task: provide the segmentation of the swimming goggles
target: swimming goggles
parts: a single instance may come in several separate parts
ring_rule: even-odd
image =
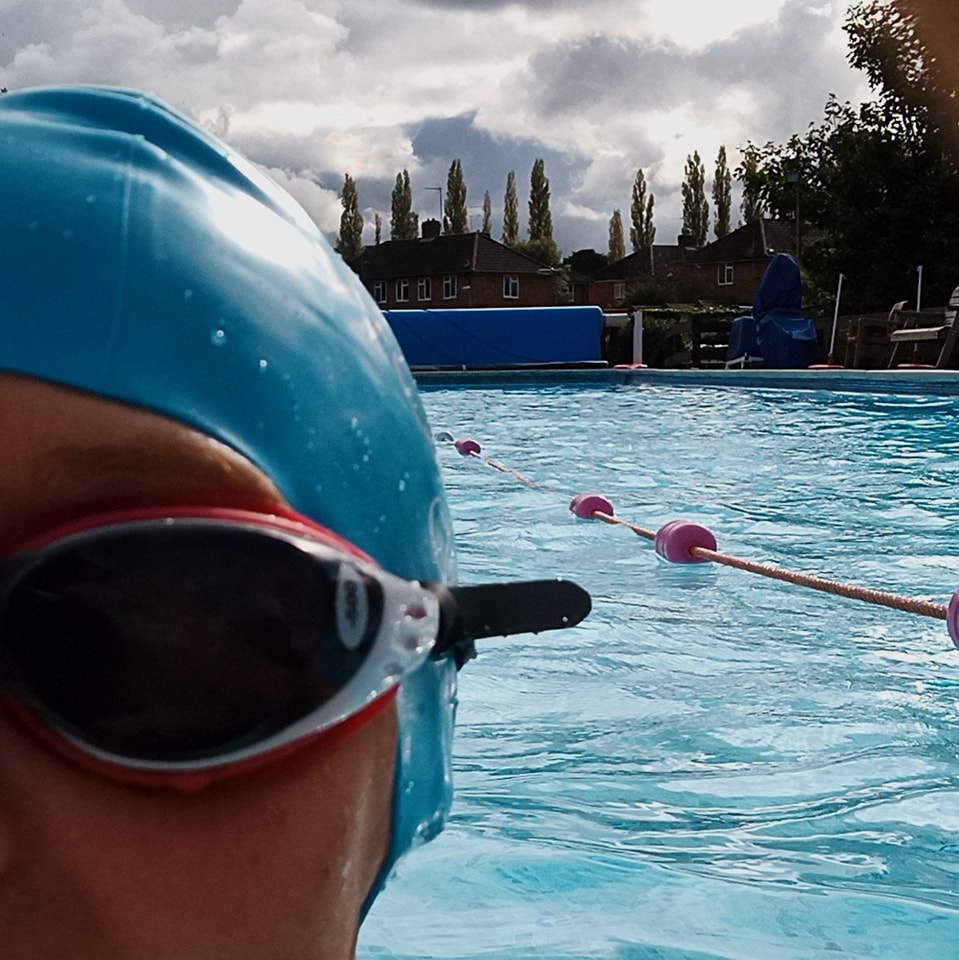
[[[182,510],[95,517],[88,526],[59,533],[0,561],[0,687],[88,757],[127,769],[168,773],[208,770],[256,759],[349,720],[389,693],[428,657],[452,656],[459,667],[474,654],[474,639],[572,626],[589,613],[589,594],[567,580],[457,587],[403,580],[384,571],[335,534],[315,526],[242,511],[207,511],[201,516]]]

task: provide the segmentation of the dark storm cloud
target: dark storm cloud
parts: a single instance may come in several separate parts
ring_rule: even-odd
[[[528,190],[529,175],[536,158],[543,158],[552,192],[564,192],[571,186],[577,175],[586,165],[587,159],[574,151],[558,151],[547,148],[540,141],[533,139],[494,137],[475,124],[473,114],[450,118],[430,118],[422,123],[412,137],[413,152],[424,168],[433,174],[436,186],[445,186],[448,169],[454,159],[460,159],[469,189],[468,206],[481,205],[484,191],[488,190],[495,205],[501,205],[508,173],[512,169],[516,175],[518,195],[522,198]]]
[[[527,90],[539,113],[546,118],[560,117],[568,112],[599,107],[606,109],[617,105],[631,111],[637,108],[658,109],[683,99],[698,81],[689,68],[690,56],[671,46],[625,42],[603,36],[595,36],[546,49],[532,58],[527,71],[529,80]]]

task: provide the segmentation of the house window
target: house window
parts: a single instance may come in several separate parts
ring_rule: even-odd
[[[625,282],[615,282],[613,286],[613,298],[614,302],[619,302],[623,300],[625,296],[626,290]]]
[[[456,299],[458,290],[457,285],[457,275],[446,275],[443,280],[443,300]]]
[[[431,277],[417,278],[417,297],[418,301],[428,301],[432,299],[431,281]]]
[[[383,304],[387,302],[387,286],[386,282],[382,280],[378,280],[373,282],[373,296],[377,303]]]
[[[408,279],[396,280],[396,298],[397,302],[408,302],[410,297],[410,283]]]
[[[514,274],[512,275],[504,275],[503,280],[503,296],[507,299],[517,299],[519,296],[519,276]]]
[[[718,265],[718,284],[720,286],[733,284],[734,278],[734,266],[730,263]]]

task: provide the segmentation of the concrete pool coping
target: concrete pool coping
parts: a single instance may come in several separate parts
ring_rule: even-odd
[[[934,369],[908,370],[803,369],[798,370],[742,369],[628,369],[606,368],[577,369],[573,368],[500,368],[453,370],[419,370],[414,368],[411,373],[421,387],[465,387],[561,385],[633,385],[727,387],[930,395],[959,395],[959,371]]]

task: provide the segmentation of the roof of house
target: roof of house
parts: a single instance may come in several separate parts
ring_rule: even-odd
[[[644,248],[608,265],[594,274],[593,279],[597,281],[614,281],[636,279],[642,277],[651,277],[666,278],[684,265],[691,252],[688,248],[677,245],[654,245]]]
[[[461,234],[445,234],[433,237],[407,240],[393,240],[365,247],[362,255],[351,262],[353,268],[363,279],[388,279],[415,276],[431,276],[470,273],[517,274],[533,274],[549,269],[546,265],[479,232]]]
[[[776,253],[795,253],[795,225],[785,221],[770,219],[760,219],[744,225],[726,235],[689,254],[689,262],[694,263],[710,263],[721,261],[754,260],[772,257]]]

